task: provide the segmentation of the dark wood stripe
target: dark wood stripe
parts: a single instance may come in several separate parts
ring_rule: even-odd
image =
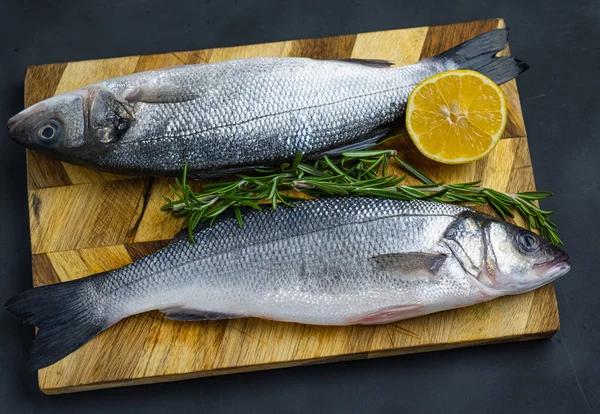
[[[478,35],[498,28],[500,21],[499,19],[486,20],[448,25],[435,26],[429,27],[423,46],[421,53],[421,59],[437,55]]]
[[[518,142],[514,151],[515,158],[514,158],[510,175],[507,185],[506,192],[513,193],[529,191],[535,191],[535,185],[531,160],[528,145],[527,138],[523,137],[518,139]]]
[[[33,66],[27,68],[25,79],[25,106],[30,106],[40,101],[48,98],[54,95],[57,87],[64,72],[67,65],[67,63],[59,63],[40,66]]]
[[[339,59],[350,58],[356,41],[356,35],[345,35],[326,38],[298,40],[293,42],[289,56],[294,57],[308,57],[316,59]]]
[[[35,192],[31,194],[30,205],[30,210],[33,214],[33,218],[37,221],[39,221],[40,210],[42,205],[42,201]]]
[[[212,49],[203,50],[191,52],[187,53],[184,60],[186,64],[196,64],[209,63],[211,57],[213,53]],[[181,57],[179,53],[177,55]]]
[[[125,238],[126,242],[132,242],[135,238],[140,223],[142,219],[149,201],[152,189],[155,179],[153,178],[147,178],[141,196],[142,207],[136,220],[133,226],[129,229]]]
[[[502,138],[522,137],[527,135],[522,114],[517,87],[516,80],[512,80],[500,86],[505,94],[507,102],[508,115],[506,128]]]
[[[47,285],[57,283],[61,281],[52,264],[47,254],[32,254],[32,270],[34,277],[34,282],[35,286],[43,285]]]
[[[51,187],[63,186],[72,184],[71,180],[66,171],[61,161],[51,158],[36,151],[27,150],[27,171],[28,189],[32,190]]]
[[[146,242],[127,244],[124,245],[132,260],[133,261],[137,260],[143,257],[151,254],[160,249],[164,247],[168,244],[170,240],[164,240],[160,241],[156,241]]]

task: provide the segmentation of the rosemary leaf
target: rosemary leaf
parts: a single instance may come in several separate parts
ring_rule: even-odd
[[[542,191],[538,191],[536,192],[525,192],[517,193],[517,197],[523,198],[524,199],[535,200],[539,200],[547,198],[553,195],[553,193],[549,192]]]
[[[403,169],[424,183],[429,184],[434,184],[433,180],[431,179],[423,173],[419,171],[406,162],[395,156],[396,161],[398,162]]]
[[[370,157],[379,157],[383,155],[395,155],[397,151],[393,150],[366,150],[364,151],[347,151],[342,153],[342,157],[349,159],[355,158],[356,159],[360,159],[368,163]]]
[[[237,206],[235,207],[234,208],[234,213],[240,229],[243,228],[243,224],[241,212],[240,208]]]
[[[300,153],[295,157],[293,164],[292,165],[292,171],[294,171],[294,173],[298,174],[298,167],[303,157],[303,155],[304,154]]]

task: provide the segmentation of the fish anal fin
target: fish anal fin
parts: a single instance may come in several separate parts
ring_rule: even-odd
[[[417,277],[430,277],[435,275],[444,262],[447,257],[445,254],[437,254],[417,252],[408,252],[404,253],[393,253],[380,255],[372,257],[371,260],[376,270],[387,272],[391,272],[398,273],[406,278]]]
[[[422,315],[424,310],[424,306],[416,304],[410,304],[406,305],[400,305],[383,308],[370,313],[365,314],[349,321],[350,324],[369,325],[374,325],[385,324],[397,321],[411,318]]]
[[[222,313],[189,308],[181,307],[175,307],[162,309],[160,311],[165,314],[165,318],[173,320],[186,321],[199,321],[214,320],[233,319],[243,317],[240,315]]]

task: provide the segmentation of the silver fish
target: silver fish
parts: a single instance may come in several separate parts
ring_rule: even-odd
[[[8,121],[9,135],[24,146],[47,153],[62,160],[110,172],[153,175],[180,175],[186,161],[190,177],[221,175],[280,164],[302,153],[307,157],[338,154],[345,150],[366,148],[374,144],[404,112],[409,93],[423,79],[442,71],[461,68],[478,70],[500,84],[515,77],[528,67],[514,58],[494,56],[507,45],[507,31],[502,29],[485,33],[442,54],[411,65],[391,68],[389,62],[372,60],[316,60],[305,58],[261,58],[234,60],[211,64],[182,66],[140,73],[108,80],[68,93],[49,98],[24,110]]]
[[[157,309],[176,320],[209,320],[252,317],[281,321],[326,325],[381,324],[483,302],[505,295],[517,294],[537,288],[567,273],[570,268],[567,255],[560,249],[549,244],[534,233],[464,207],[421,201],[403,201],[353,197],[320,199],[296,203],[296,208],[246,212],[241,230],[235,217],[224,219],[195,232],[196,243],[192,244],[185,237],[177,237],[165,248],[119,269],[73,281],[40,287],[23,292],[7,302],[6,308],[26,322],[40,327],[31,351],[29,370],[35,370],[56,362],[120,320],[136,314]]]

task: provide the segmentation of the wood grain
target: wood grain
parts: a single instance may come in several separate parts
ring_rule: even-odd
[[[39,386],[45,393],[52,394],[183,379],[255,370],[438,350],[480,344],[548,337],[560,328],[553,286],[546,286],[528,294],[502,298],[477,306],[444,312],[382,326],[325,327],[251,319],[191,323],[167,320],[158,311],[137,315],[115,325],[63,360],[39,372]],[[161,248],[178,230],[180,223],[161,211],[162,195],[169,194],[168,179],[125,177],[97,172],[50,159],[40,154],[28,152],[28,176],[33,275],[35,285],[66,281],[119,267]],[[256,45],[29,67],[26,76],[26,104],[30,105],[44,98],[110,77],[175,65],[215,62],[234,58],[260,56],[307,56],[325,59],[353,57],[387,59],[404,65],[444,50],[485,31],[505,26],[501,19],[444,26],[427,27]],[[535,190],[535,184],[515,80],[502,86],[509,103],[509,125],[497,148],[485,159],[466,165],[440,165],[422,156],[408,139],[391,141],[387,145],[397,149],[402,157],[434,178],[448,182],[480,180],[487,186],[512,192]]]

